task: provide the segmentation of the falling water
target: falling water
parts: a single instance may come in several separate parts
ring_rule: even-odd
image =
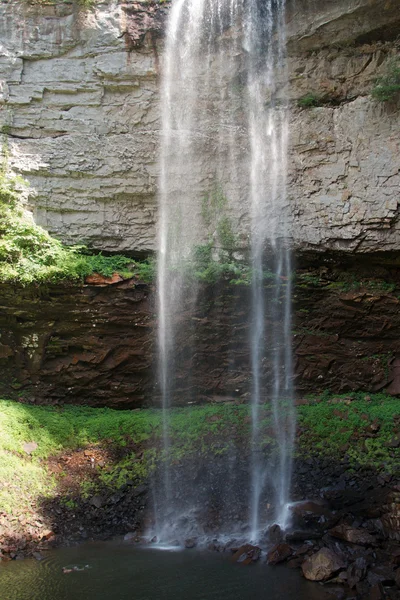
[[[291,345],[291,263],[290,250],[285,239],[288,227],[286,220],[286,186],[288,127],[287,108],[284,97],[279,96],[278,84],[285,80],[285,0],[258,2],[254,0],[247,15],[245,39],[248,61],[248,97],[249,135],[251,144],[250,193],[251,211],[252,303],[251,356],[252,378],[252,441],[251,476],[251,539],[257,541],[265,522],[260,522],[260,505],[264,490],[269,490],[273,511],[268,517],[271,523],[278,522],[284,529],[287,525],[292,443],[294,430]],[[268,399],[271,403],[272,419],[276,447],[268,461],[263,455],[263,428],[260,423],[260,408]],[[269,378],[263,377],[263,362],[266,357],[273,368]],[[266,285],[266,276],[272,285]],[[267,308],[270,317],[266,321]]]
[[[218,224],[215,215],[204,224],[204,199],[207,194],[221,195],[224,212],[229,216],[245,211],[244,217],[233,227],[240,234],[251,232],[252,291],[251,329],[252,413],[249,515],[252,539],[256,540],[267,519],[285,525],[290,477],[290,460],[293,432],[290,327],[290,252],[284,239],[288,237],[285,213],[287,207],[285,190],[287,137],[287,110],[279,91],[285,78],[284,0],[174,0],[170,11],[165,47],[161,98],[162,127],[158,263],[159,363],[159,381],[162,399],[165,464],[163,479],[155,493],[156,533],[160,540],[172,539],[179,533],[177,523],[180,512],[171,478],[169,457],[171,449],[169,410],[179,386],[176,369],[178,333],[183,321],[183,306],[196,301],[197,287],[190,277],[190,267],[196,247],[211,240],[218,247]],[[263,451],[264,428],[259,422],[264,403],[270,403],[276,446],[268,459]],[[265,493],[274,507],[273,514],[265,515]],[[264,373],[264,360],[267,356],[273,367],[272,373]]]

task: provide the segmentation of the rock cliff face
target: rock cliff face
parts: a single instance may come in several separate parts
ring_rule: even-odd
[[[159,393],[156,377],[154,295],[149,286],[132,281],[105,286],[35,289],[19,289],[8,286],[0,286],[0,326],[2,333],[0,347],[0,393],[37,402],[56,401],[125,407],[159,405]],[[400,281],[397,268],[372,266],[369,261],[364,267],[348,265],[345,270],[334,265],[299,268],[294,294],[294,349],[296,386],[300,393],[318,393],[327,389],[343,393],[354,390],[377,391],[384,389],[393,394],[400,394],[400,314],[399,307]],[[249,313],[249,287],[222,285],[202,288],[196,307],[188,306],[181,316],[177,359],[178,369],[175,403],[236,401],[245,402],[250,391]],[[263,361],[263,375],[268,378],[273,366]]]
[[[21,0],[0,3],[0,19],[2,98],[1,124],[4,144],[8,146],[10,165],[31,183],[29,200],[37,221],[66,242],[85,242],[92,247],[111,251],[149,252],[154,249],[160,124],[159,95],[160,52],[168,4],[142,1],[96,2],[94,7],[86,10],[71,2],[37,6]],[[292,99],[289,194],[293,241],[298,249],[337,249],[362,252],[400,249],[400,230],[398,204],[400,179],[399,106],[376,104],[369,95],[375,78],[385,72],[391,59],[399,53],[398,38],[400,23],[397,0],[295,0],[288,2],[288,39],[290,88],[281,91]],[[244,187],[232,201],[235,221],[246,231],[247,215]],[[300,109],[296,101],[310,92],[320,98],[321,106]],[[212,173],[212,155],[202,166],[206,182]],[[227,85],[240,85],[240,71],[227,76]]]

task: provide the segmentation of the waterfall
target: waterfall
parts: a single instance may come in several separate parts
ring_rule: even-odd
[[[252,432],[249,465],[249,524],[252,540],[258,539],[260,531],[270,522],[286,523],[294,419],[293,415],[290,330],[291,272],[290,250],[287,244],[286,197],[287,110],[282,90],[285,83],[285,53],[284,0],[174,0],[170,11],[163,60],[161,97],[162,125],[158,252],[158,376],[162,399],[164,471],[155,491],[156,536],[163,541],[190,534],[191,529],[181,527],[182,507],[178,501],[175,487],[171,482],[171,436],[169,411],[179,387],[176,361],[177,335],[183,322],[184,306],[196,304],[198,285],[192,276],[194,256],[199,247],[206,247],[216,261],[226,252],[227,238],[237,236],[242,242],[250,237],[251,289],[251,308],[249,312],[252,386],[251,397]],[[260,424],[260,411],[268,404],[274,433],[274,446],[269,456],[264,450],[264,426]],[[265,493],[275,509],[265,512]],[[264,361],[267,356],[273,373],[265,373]]]
[[[291,342],[291,263],[290,249],[285,240],[288,227],[285,217],[287,207],[286,190],[288,119],[285,97],[279,96],[277,84],[285,80],[285,0],[259,2],[252,0],[247,6],[245,33],[245,47],[247,51],[248,93],[248,130],[251,146],[250,177],[252,287],[252,326],[251,330],[252,408],[251,507],[251,539],[257,542],[260,534],[260,502],[264,488],[269,488],[274,512],[267,518],[285,528],[287,524],[292,445],[294,430]],[[270,400],[276,448],[273,457],[266,461],[261,452],[263,430],[260,424],[260,407],[266,400]],[[271,377],[266,382],[262,372],[262,364],[265,356],[273,366]],[[270,323],[266,326],[266,304],[269,304]],[[267,287],[265,277],[273,284]]]

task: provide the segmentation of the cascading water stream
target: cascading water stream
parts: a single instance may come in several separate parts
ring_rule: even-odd
[[[251,338],[251,365],[252,385],[251,404],[252,424],[250,460],[249,522],[252,540],[256,541],[268,522],[286,523],[294,422],[292,396],[290,321],[290,251],[284,241],[288,236],[285,214],[287,208],[286,193],[287,111],[281,92],[285,79],[285,53],[284,0],[174,0],[170,11],[164,56],[161,98],[162,123],[158,266],[158,315],[159,379],[163,410],[164,471],[155,493],[156,533],[158,540],[167,541],[189,533],[178,524],[183,511],[170,476],[171,437],[169,411],[179,386],[176,367],[178,339],[184,308],[190,302],[195,305],[198,286],[189,275],[196,247],[212,240],[214,256],[218,260],[218,231],[227,220],[211,222],[221,207],[231,215],[247,202],[247,231],[250,235],[252,273]],[[268,457],[264,455],[265,429],[262,417],[265,403],[269,405],[275,444]],[[204,197],[214,193],[212,218],[208,215],[205,229]],[[273,512],[265,512],[265,495],[274,508]],[[272,366],[272,372],[265,373],[265,357]]]
[[[248,117],[251,154],[250,163],[251,251],[253,272],[252,279],[252,310],[251,349],[252,385],[251,539],[256,542],[265,526],[265,514],[260,524],[260,504],[263,492],[268,489],[274,511],[267,517],[270,523],[279,523],[284,529],[287,525],[292,445],[294,430],[291,343],[291,267],[290,250],[284,240],[288,234],[286,192],[288,128],[288,118],[285,97],[279,94],[278,86],[285,82],[285,0],[261,2],[254,0],[248,4],[245,38],[245,47],[247,51],[248,91]],[[266,401],[270,402],[276,447],[273,451],[274,456],[267,461],[262,453],[263,433],[259,411]],[[263,373],[263,362],[267,356],[273,367],[271,375],[267,379]],[[269,323],[266,322],[267,303],[269,307]],[[266,286],[266,276],[270,285]]]

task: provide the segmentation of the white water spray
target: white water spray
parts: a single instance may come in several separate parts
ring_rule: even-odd
[[[171,481],[169,458],[171,447],[169,411],[179,384],[176,377],[176,354],[177,334],[184,304],[190,296],[195,303],[197,288],[187,273],[195,248],[210,238],[216,241],[216,231],[204,232],[204,197],[212,187],[223,190],[224,210],[233,213],[247,202],[252,266],[251,346],[252,391],[251,398],[252,423],[250,468],[249,519],[252,540],[256,541],[268,522],[286,525],[294,422],[292,396],[290,251],[287,246],[286,198],[287,108],[279,92],[285,79],[285,53],[284,0],[174,0],[170,13],[165,46],[161,99],[162,125],[158,264],[158,310],[159,380],[162,398],[165,465],[163,480],[156,494],[156,533],[159,540],[168,540],[180,535],[178,522],[182,516]],[[269,453],[265,449],[265,429],[262,419],[265,404],[269,405],[273,442]],[[266,494],[274,510],[265,511]],[[265,373],[265,358],[273,369]]]

